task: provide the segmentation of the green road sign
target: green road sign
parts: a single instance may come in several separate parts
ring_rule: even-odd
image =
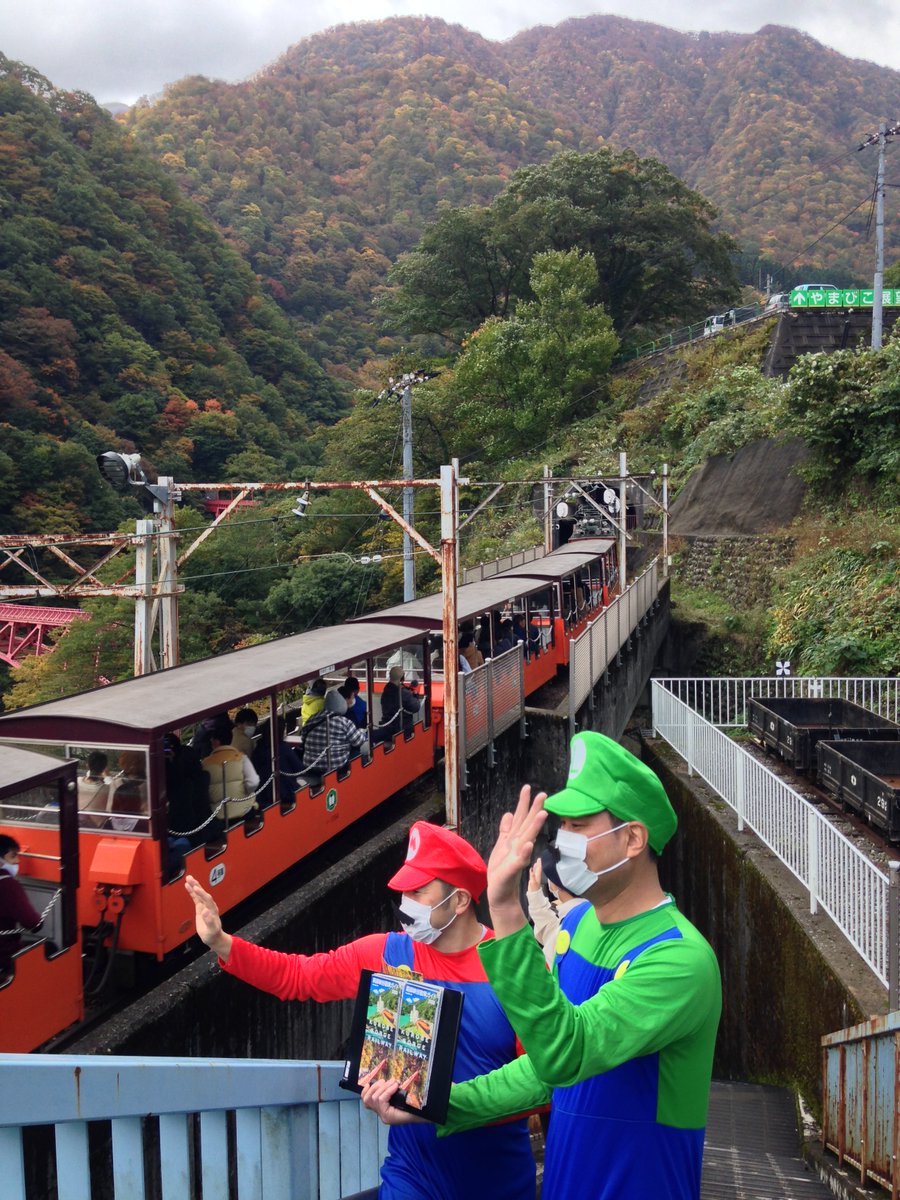
[[[832,290],[828,289],[808,290],[795,289],[791,292],[790,303],[791,308],[870,308],[874,306],[875,292],[871,289],[850,289]],[[884,289],[882,293],[882,303],[884,307],[900,307],[900,289]]]

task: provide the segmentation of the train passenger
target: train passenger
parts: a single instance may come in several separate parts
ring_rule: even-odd
[[[22,885],[16,877],[19,870],[20,844],[10,836],[0,834],[0,987],[13,977],[12,959],[21,944],[21,935],[18,931],[19,927],[36,932],[42,925],[42,917],[32,906]]]
[[[360,697],[360,684],[358,678],[348,674],[343,684],[338,689],[347,702],[347,715],[358,728],[366,728],[368,704]]]
[[[253,753],[258,722],[257,714],[251,708],[241,708],[235,715],[233,720],[232,743],[233,748],[251,758]]]
[[[310,719],[318,715],[323,711],[325,704],[325,697],[327,689],[327,680],[323,678],[317,678],[308,684],[301,706],[300,720],[301,726],[305,726]]]
[[[259,777],[249,758],[232,747],[232,731],[230,721],[217,723],[209,733],[213,751],[202,760],[202,767],[209,775],[209,798],[211,808],[215,809],[228,797],[223,813],[226,823],[239,820],[259,808],[254,794],[259,785]]]
[[[107,806],[109,813],[109,828],[121,832],[132,832],[140,827],[140,831],[146,832],[146,819],[149,815],[147,790],[145,756],[141,751],[124,751],[119,754],[119,773],[112,778]]]
[[[78,794],[79,826],[99,828],[106,824],[106,810],[109,797],[109,785],[105,776],[108,765],[108,756],[101,751],[95,750],[88,755],[86,774],[78,778]]]
[[[565,888],[560,881],[553,851],[546,851],[534,864],[530,870],[526,899],[529,919],[532,923],[535,937],[544,950],[545,958],[551,970],[555,960],[557,940],[562,920],[573,908],[583,901]],[[545,880],[553,901],[552,905],[542,889]]]
[[[323,774],[332,770],[343,770],[352,758],[359,754],[368,757],[368,741],[365,731],[356,727],[346,714],[347,706],[344,697],[335,689],[324,697],[325,710],[305,725],[302,732],[302,760],[304,772]]]
[[[474,669],[482,665],[484,661],[484,657],[478,649],[475,643],[474,634],[470,631],[463,632],[459,639],[459,650],[460,654],[467,662],[470,668]]]
[[[414,684],[420,682],[422,667],[422,656],[420,647],[406,645],[398,648],[388,657],[386,664],[389,670],[392,666],[399,666],[403,668],[406,678]]]
[[[413,733],[416,716],[420,710],[422,699],[410,689],[406,683],[403,669],[398,666],[390,667],[388,682],[383,689],[381,700],[381,721],[378,728],[381,740],[385,740],[401,730],[407,736]]]
[[[287,806],[292,805],[303,776],[303,766],[301,757],[294,746],[287,741],[288,725],[286,718],[280,715],[277,718],[276,732],[278,756],[277,770],[278,774],[278,785],[277,794],[281,803]],[[268,736],[262,736],[257,743],[252,760],[254,767],[261,778],[268,779],[271,771],[271,749]],[[273,803],[273,790],[270,782],[259,791],[258,799],[261,807],[266,808]]]
[[[562,791],[548,798],[523,787],[516,813],[504,815],[488,869],[488,896],[497,937],[479,950],[487,975],[527,1054],[487,1076],[453,1085],[444,1133],[453,1134],[552,1100],[550,1128],[546,1144],[543,1193],[555,1200],[616,1200],[639,1195],[661,1200],[699,1200],[703,1147],[714,1047],[721,1006],[721,979],[712,948],[660,887],[657,861],[678,823],[658,776],[620,745],[598,733],[581,731],[572,740],[568,782]],[[519,885],[547,810],[561,818],[556,843],[558,877],[585,901],[564,918],[553,973],[549,972],[519,903]],[[389,1123],[420,1119],[388,1106],[398,1081],[379,1081],[364,1088],[363,1100]]]
[[[272,951],[224,933],[214,900],[189,876],[185,885],[195,905],[196,928],[201,940],[217,954],[224,971],[282,999],[310,999],[321,1002],[355,997],[363,969],[410,968],[424,978],[461,990],[465,994],[453,1074],[457,1082],[501,1066],[516,1055],[515,1037],[487,982],[476,948],[494,935],[480,923],[474,905],[486,885],[486,866],[473,847],[451,831],[420,821],[411,826],[406,860],[387,885],[401,896],[400,913],[405,932],[370,934],[326,953],[305,956]],[[525,1120],[518,1120],[438,1139],[433,1126],[423,1125],[389,1131],[387,1158],[382,1167],[381,1200],[476,1200],[534,1200],[535,1172]]]
[[[495,654],[499,655],[513,649],[516,643],[516,640],[513,634],[513,622],[509,619],[505,619],[500,622],[499,637],[495,643],[494,650]]]
[[[225,830],[225,821],[218,817],[210,818],[209,789],[209,777],[202,767],[200,759],[192,748],[183,746],[179,735],[171,731],[165,734],[163,740],[167,806],[167,825],[170,848],[170,873],[178,873],[177,856],[205,843],[220,843]],[[189,844],[183,847],[182,839]]]
[[[526,628],[524,613],[515,613],[512,619],[513,633],[514,640],[522,642],[524,646],[526,656],[541,649],[541,630],[532,618]]]

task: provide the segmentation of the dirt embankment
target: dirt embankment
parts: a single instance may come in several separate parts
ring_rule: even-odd
[[[732,456],[716,455],[696,470],[671,505],[669,530],[673,537],[721,537],[752,536],[788,526],[800,512],[807,486],[795,471],[806,460],[809,454],[804,443],[797,438],[786,442],[764,439],[749,444]]]

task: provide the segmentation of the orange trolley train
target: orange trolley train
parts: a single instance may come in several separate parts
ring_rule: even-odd
[[[0,1050],[7,1052],[28,1052],[84,1016],[80,931],[76,915],[76,897],[79,879],[76,774],[76,763],[8,747],[0,747],[0,831],[15,839],[20,847],[20,872],[18,877],[33,907],[44,916],[42,927],[36,933],[23,935],[22,943],[13,958],[13,978],[0,988]]]
[[[65,780],[57,825],[5,819],[0,822],[23,845],[23,880],[65,884],[64,929],[56,939],[62,957],[79,958],[78,929],[96,961],[125,951],[162,960],[193,936],[193,919],[177,881],[186,870],[210,887],[222,912],[228,911],[346,827],[433,768],[442,753],[443,668],[435,651],[442,618],[442,598],[437,594],[333,627],[313,630],[0,716],[0,755],[28,751],[51,779]],[[532,693],[568,664],[570,642],[616,593],[615,545],[610,539],[591,538],[567,544],[525,567],[458,588],[458,621],[485,639],[486,657],[521,656],[525,695]],[[204,722],[239,707],[252,707],[259,716],[262,743],[253,760],[263,762],[256,809],[229,823],[223,835],[172,859],[171,838],[190,831],[171,828],[165,759],[166,735],[180,731],[183,741]],[[332,687],[350,674],[358,677],[367,706],[369,756],[351,759],[342,770],[302,771],[281,788],[277,718],[298,709],[309,682],[324,677]],[[391,666],[400,664],[420,699],[419,711],[407,726],[379,731],[380,701]],[[20,1000],[26,1012],[40,983],[27,961],[32,951],[16,959],[14,980],[0,992],[0,1051],[21,1048],[10,1044],[2,1004]],[[81,1016],[80,976],[54,1030],[36,1022],[27,1040],[32,1049]],[[499,626],[515,617],[526,634],[511,650],[501,651],[495,641]],[[98,755],[105,766],[88,804],[75,802]],[[116,809],[125,781],[134,783],[125,820]],[[41,971],[63,968],[41,952]],[[503,686],[503,673],[495,670],[493,688]]]

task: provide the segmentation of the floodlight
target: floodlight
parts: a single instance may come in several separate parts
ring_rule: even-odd
[[[117,491],[124,492],[128,490],[129,485],[146,483],[146,476],[141,467],[139,454],[125,454],[109,451],[96,456],[98,467],[102,475]]]

